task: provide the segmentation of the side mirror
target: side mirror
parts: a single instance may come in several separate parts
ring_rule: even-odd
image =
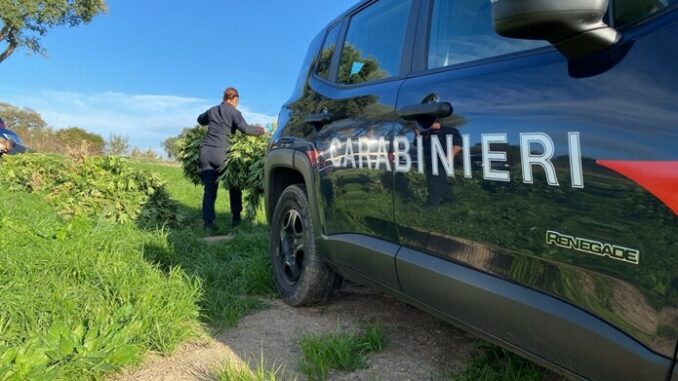
[[[608,26],[603,20],[608,9],[609,0],[492,0],[492,12],[495,31],[500,35],[511,38],[538,40],[547,40],[569,59],[576,59],[608,48],[616,44],[620,40],[621,36],[616,30]]]

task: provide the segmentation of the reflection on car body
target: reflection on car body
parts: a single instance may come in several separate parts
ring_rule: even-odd
[[[266,161],[265,180],[267,213],[272,229],[271,255],[276,283],[284,300],[295,306],[325,301],[338,275],[377,285],[438,316],[576,379],[671,380],[678,337],[678,155],[678,108],[678,45],[678,1],[580,0],[565,3],[546,0],[375,0],[362,2],[328,25],[312,42],[293,95],[282,108]],[[544,29],[539,20],[560,24],[558,30]],[[296,235],[307,238],[290,250],[290,238]],[[426,133],[435,120],[446,132]],[[289,230],[290,215],[300,216],[296,230]],[[289,278],[290,263],[295,264],[294,279]]]

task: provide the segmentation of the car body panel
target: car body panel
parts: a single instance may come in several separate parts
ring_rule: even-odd
[[[403,65],[412,71],[390,80],[347,87],[313,77],[314,64],[305,65],[292,99],[283,106],[266,165],[267,215],[270,219],[276,201],[270,183],[278,168],[290,168],[300,174],[290,176],[306,185],[318,237],[319,252],[341,275],[379,285],[414,305],[577,379],[669,379],[678,325],[678,229],[674,195],[678,109],[675,37],[678,27],[676,7],[623,30],[625,40],[614,49],[578,62],[567,62],[554,48],[548,47],[427,72],[425,62],[429,0],[415,1],[419,25],[410,25],[406,45],[413,56],[403,56]],[[424,171],[418,172],[419,160],[416,123],[397,118],[400,107],[419,104],[430,97],[453,104],[456,113],[441,122],[467,136],[468,145],[454,161],[455,169],[444,188],[452,197],[440,203],[426,205],[426,196],[430,191]],[[382,138],[389,143],[390,170],[383,162],[368,169],[345,166],[347,139],[363,137],[379,145]],[[552,163],[557,185],[547,179],[548,168],[530,164],[533,180],[525,182],[522,146],[526,134],[539,134],[554,145]],[[639,257],[622,260],[548,242],[549,235],[639,251]],[[506,152],[507,162],[483,163],[482,134],[506,134],[506,144],[492,144],[492,151]],[[395,171],[394,139],[408,139],[412,161],[409,171]],[[335,117],[333,122],[323,126],[306,123],[305,116],[323,111]],[[487,180],[485,170],[509,171],[509,181]],[[370,3],[365,0],[331,23],[344,22],[340,42],[346,32],[346,17]],[[324,32],[313,41],[306,61],[318,57]],[[329,72],[336,74],[338,57]]]
[[[351,264],[351,266],[342,265],[346,267],[351,268],[363,275],[369,277],[381,286],[393,289],[400,289],[396,269],[395,257],[401,246],[386,241],[359,234],[337,234],[339,235],[325,236],[319,240],[321,250],[334,265]]]
[[[676,90],[678,53],[674,36],[678,33],[677,11],[638,31],[629,31],[626,38],[633,44],[619,63],[602,74],[586,78],[571,78],[566,59],[550,47],[509,59],[436,72],[409,78],[400,90],[398,107],[419,103],[431,93],[452,104],[456,113],[440,122],[469,137],[471,179],[465,176],[461,155],[457,158],[454,176],[447,179],[444,191],[450,198],[434,205],[426,205],[425,195],[432,192],[425,175],[413,170],[395,177],[395,216],[401,244],[480,270],[561,298],[602,318],[669,358],[672,354],[678,323],[678,217],[671,207],[676,174],[665,169],[678,164],[678,154],[674,143],[678,141],[678,94]],[[534,165],[532,183],[526,183],[521,166],[521,133],[544,134],[555,146],[553,161],[558,185],[548,183],[543,168]],[[548,244],[548,231],[640,251],[637,264]],[[510,181],[504,182],[484,178],[481,142],[482,134],[505,134],[508,144],[492,144],[492,151],[507,152],[507,162],[492,163],[495,170],[510,172]],[[653,192],[607,166],[600,164],[600,160],[634,160],[655,168],[665,185],[651,179],[644,181],[657,187]],[[578,134],[584,182],[579,186],[572,181],[571,133]],[[416,157],[415,122],[400,122],[395,135],[409,137],[412,158]],[[663,54],[653,53],[661,46]],[[661,192],[663,200],[654,196]]]
[[[534,354],[547,361],[553,362],[581,377],[603,380],[661,380],[670,364],[670,359],[657,356],[643,345],[600,319],[570,304],[544,294],[449,261],[403,247],[397,257],[397,269],[403,293],[425,304],[441,311],[452,321],[461,321],[477,330]]]

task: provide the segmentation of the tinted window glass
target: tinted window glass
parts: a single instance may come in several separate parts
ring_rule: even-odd
[[[338,81],[345,84],[356,84],[399,75],[404,39],[412,0],[381,0],[365,9],[352,17],[342,51],[341,63],[339,68]]]
[[[653,13],[658,11],[667,6],[678,3],[678,0],[614,0],[614,4],[615,26],[617,27],[638,21],[648,16]]]
[[[487,0],[435,0],[434,5],[429,44],[428,68],[430,69],[452,65],[544,46],[548,44],[547,42],[504,38],[496,34],[493,27],[491,12],[491,2]]]
[[[329,71],[334,51],[336,50],[336,43],[340,29],[340,24],[333,27],[328,33],[323,46],[317,68],[316,72],[318,76],[327,79],[329,75]]]
[[[304,88],[309,75],[311,74],[310,71],[314,64],[317,56],[318,50],[322,41],[323,33],[319,33],[313,40],[310,44],[309,48],[301,66],[299,74],[292,96],[294,98],[301,96],[303,93]]]

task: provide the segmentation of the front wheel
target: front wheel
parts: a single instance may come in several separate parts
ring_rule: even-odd
[[[328,298],[337,281],[338,277],[320,257],[316,249],[314,228],[304,185],[291,185],[283,191],[277,203],[272,221],[270,253],[274,278],[278,290],[283,300],[291,306],[304,306],[324,303]]]

